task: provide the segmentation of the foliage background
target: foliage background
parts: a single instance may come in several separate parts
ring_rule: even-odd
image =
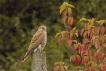
[[[19,66],[20,63],[22,58],[27,50],[28,47],[31,39],[33,35],[36,31],[39,26],[41,25],[45,25],[49,28],[47,29],[48,35],[48,42],[46,47],[44,51],[46,52],[47,60],[48,71],[52,71],[54,64],[54,62],[62,61],[66,62],[66,65],[70,65],[73,69],[73,67],[71,63],[69,63],[69,59],[67,51],[69,50],[65,47],[67,46],[64,42],[60,44],[55,41],[58,41],[54,38],[56,33],[64,29],[63,25],[61,23],[61,16],[59,13],[59,6],[65,1],[66,1],[74,5],[76,7],[73,9],[74,25],[74,26],[78,26],[80,28],[81,26],[79,22],[77,21],[82,17],[99,19],[106,19],[106,0],[0,0],[0,71],[31,71],[31,57],[21,66]]]

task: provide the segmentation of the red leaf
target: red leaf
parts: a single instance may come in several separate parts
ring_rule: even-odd
[[[82,58],[78,55],[72,55],[71,57],[70,55],[70,60],[71,62],[75,62],[76,66],[77,65],[80,63],[81,59]]]
[[[88,68],[84,68],[84,71],[92,71]]]
[[[87,50],[85,50],[85,53],[89,56],[91,56],[92,52],[93,51]]]
[[[88,55],[91,56],[92,52],[93,51],[88,51]]]
[[[97,71],[99,70],[93,67],[88,67],[90,68],[87,68],[83,71]]]
[[[95,46],[97,50],[100,46],[100,43],[98,39],[95,40]]]
[[[74,53],[76,49],[74,46],[71,51],[73,52],[71,53]]]
[[[88,56],[84,56],[82,59],[82,62],[81,63],[85,65],[89,60],[89,57]]]
[[[100,60],[100,59],[103,55],[102,56],[102,52],[97,52],[96,54],[95,52],[96,59],[99,60]]]
[[[60,70],[63,71],[64,71],[64,67],[62,66],[60,66]]]
[[[90,71],[99,71],[95,68]]]
[[[62,23],[65,24],[67,17],[67,12],[65,11],[61,14],[63,15],[62,18]]]
[[[87,43],[88,41],[87,37],[86,39],[85,37],[82,41],[83,44]]]
[[[106,71],[106,62],[102,62],[100,65],[101,69],[101,71]]]
[[[71,26],[72,25],[74,20],[73,21],[73,17],[68,17],[68,24]]]
[[[66,42],[69,47],[71,47],[69,46],[73,43],[72,42],[71,38],[67,38],[67,41]]]
[[[100,27],[95,27],[94,30],[95,34],[98,34],[100,30]]]
[[[75,58],[75,64],[78,65],[80,63],[81,57],[78,55],[76,55]]]
[[[93,35],[94,35],[92,31],[90,31],[90,39],[92,39]]]
[[[101,71],[106,71],[106,66],[102,67],[101,66]]]
[[[81,37],[83,32],[84,32],[84,29],[85,28],[81,29],[80,33]]]
[[[83,49],[85,48],[81,45],[79,45],[78,49],[79,47],[78,51],[79,49],[79,53],[82,57],[82,55],[84,51]]]
[[[89,50],[91,46],[90,45],[86,45],[85,48],[87,48]]]
[[[58,65],[54,67],[53,71],[58,71],[60,67],[60,65],[59,67]]]
[[[101,27],[101,34],[103,35],[105,31],[105,27],[103,27],[105,26]]]

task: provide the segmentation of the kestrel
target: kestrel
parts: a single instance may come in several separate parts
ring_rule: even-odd
[[[28,50],[22,60],[21,64],[26,60],[31,53],[36,51],[38,49],[43,50],[47,42],[47,32],[46,31],[47,27],[43,25],[39,27],[37,32],[36,32],[32,38],[32,39],[29,46]]]

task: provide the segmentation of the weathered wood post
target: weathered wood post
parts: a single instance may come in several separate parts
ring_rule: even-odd
[[[32,58],[32,71],[47,71],[46,58],[46,53],[45,52],[38,49],[34,52],[33,51]]]

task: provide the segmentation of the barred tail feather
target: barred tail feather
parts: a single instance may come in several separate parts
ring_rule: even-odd
[[[25,57],[24,57],[21,62],[22,65],[29,56]]]
[[[25,61],[34,50],[36,48],[34,48],[30,50],[26,53],[21,62],[22,65]]]

